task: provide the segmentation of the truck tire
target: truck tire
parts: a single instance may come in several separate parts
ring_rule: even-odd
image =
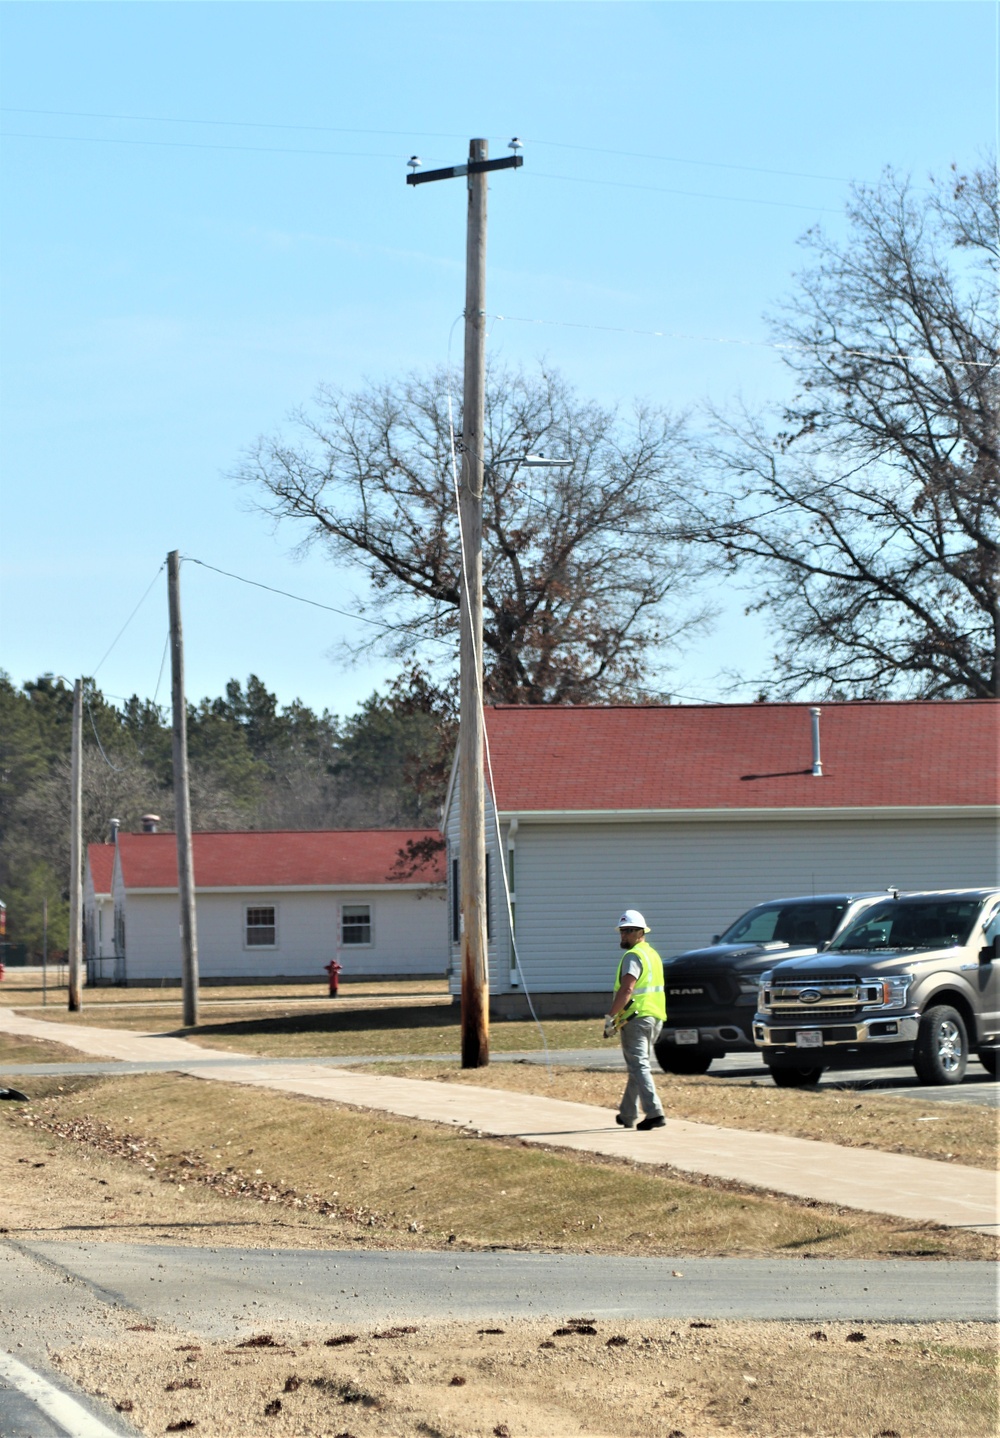
[[[809,1067],[771,1067],[771,1074],[776,1086],[800,1088],[815,1086],[819,1081],[824,1070],[821,1065]]]
[[[984,1049],[979,1052],[978,1057],[985,1070],[995,1078],[997,1075],[997,1066],[998,1050],[994,1049]]]
[[[969,1045],[965,1024],[959,1012],[947,1005],[934,1005],[921,1016],[915,1048],[913,1063],[917,1075],[923,1083],[936,1086],[957,1084],[964,1078],[968,1061]]]
[[[690,1050],[673,1045],[663,1045],[656,1049],[656,1057],[663,1072],[681,1075],[701,1075],[708,1071],[715,1055],[695,1048]]]

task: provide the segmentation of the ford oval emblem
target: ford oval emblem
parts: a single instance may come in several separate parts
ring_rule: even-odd
[[[799,996],[800,1003],[813,1004],[819,1002],[822,997],[820,990],[815,988],[807,988],[800,991]]]

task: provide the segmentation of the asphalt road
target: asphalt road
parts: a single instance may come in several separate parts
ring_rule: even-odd
[[[734,1259],[642,1259],[570,1254],[206,1249],[164,1245],[35,1242],[22,1245],[22,1251],[91,1288],[94,1294],[211,1338],[233,1337],[260,1323],[299,1322],[379,1323],[399,1320],[557,1318],[584,1313],[605,1317],[924,1321],[996,1318],[997,1310],[996,1267],[989,1262],[950,1262]]]
[[[343,1328],[403,1321],[604,1318],[847,1320],[851,1322],[993,1321],[997,1315],[996,1269],[992,1263],[834,1260],[622,1259],[607,1256],[485,1253],[199,1249],[166,1245],[4,1242],[0,1244],[0,1430],[4,1438],[108,1438],[133,1431],[119,1415],[80,1392],[49,1366],[49,1351],[85,1338],[112,1340],[123,1324],[150,1320],[210,1339],[240,1338],[281,1325],[327,1323]]]

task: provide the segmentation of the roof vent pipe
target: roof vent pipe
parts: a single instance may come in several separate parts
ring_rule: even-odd
[[[160,816],[153,814],[146,814],[141,817],[142,832],[146,834],[156,834],[158,831],[158,826],[160,822]]]
[[[112,845],[117,843],[121,821],[115,817],[110,820],[110,834],[109,841]]]
[[[820,744],[820,721],[821,709],[815,706],[810,708],[812,743],[812,767],[811,772],[813,777],[823,777]]]

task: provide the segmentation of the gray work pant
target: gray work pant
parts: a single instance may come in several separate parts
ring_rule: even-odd
[[[662,1027],[662,1022],[651,1017],[634,1017],[620,1029],[621,1046],[629,1076],[619,1110],[619,1116],[627,1125],[635,1122],[640,1104],[646,1116],[662,1115],[663,1110],[654,1086],[651,1071],[653,1047]]]

